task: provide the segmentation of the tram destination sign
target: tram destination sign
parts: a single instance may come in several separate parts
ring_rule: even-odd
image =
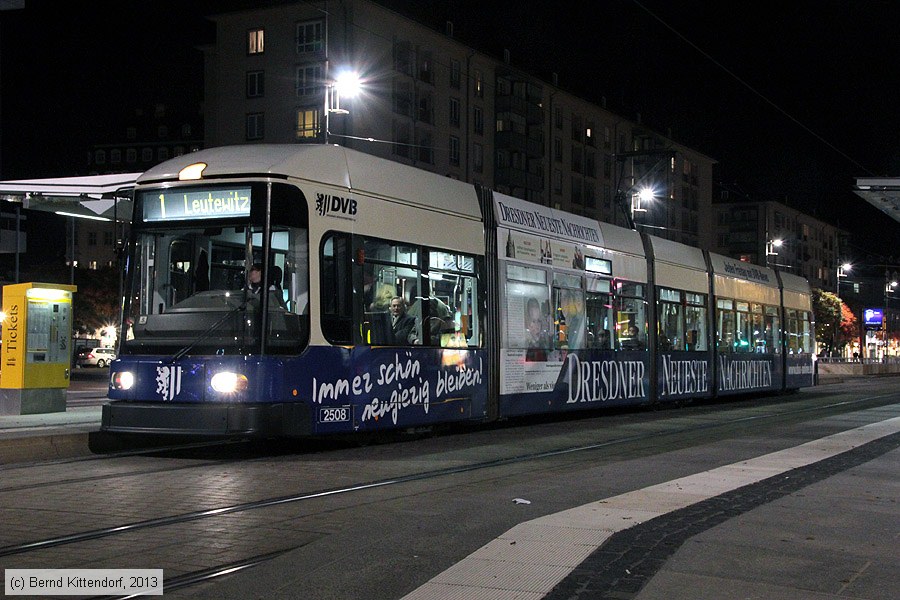
[[[246,217],[250,215],[251,195],[251,187],[240,187],[242,188],[187,189],[156,191],[143,194],[143,222],[157,222],[177,220],[205,219],[239,217]]]

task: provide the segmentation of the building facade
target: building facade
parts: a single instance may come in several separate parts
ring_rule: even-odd
[[[216,43],[205,49],[205,146],[252,143],[336,143],[535,202],[604,221],[625,224],[625,212],[633,214],[638,225],[655,235],[698,246],[706,245],[712,194],[712,159],[640,124],[607,110],[602,99],[598,105],[511,66],[509,58],[495,59],[454,39],[451,22],[441,33],[367,0],[346,0],[326,3],[301,2],[213,16],[217,30]],[[359,73],[364,87],[356,98],[341,97],[338,104],[329,93],[337,74],[347,68]],[[637,192],[645,187],[653,189],[653,200],[637,202]]]
[[[136,107],[124,128],[111,135],[111,139],[99,141],[92,146],[88,154],[88,164],[89,174],[105,174],[142,172],[170,158],[199,150],[203,147],[202,119],[196,111],[177,111],[162,103],[147,107]]]
[[[159,163],[174,157],[199,150],[203,147],[203,129],[199,110],[192,110],[188,107],[176,110],[164,104],[159,103],[149,107],[136,107],[122,129],[117,128],[106,140],[99,140],[89,149],[87,163],[90,174],[97,175],[136,172],[142,172]],[[111,223],[84,219],[70,219],[66,231],[66,261],[78,268],[98,269],[106,267],[118,267],[118,255],[127,232],[127,224],[121,223],[117,226]]]
[[[744,261],[793,273],[807,278],[812,286],[833,292],[837,291],[838,265],[847,257],[841,256],[841,248],[846,246],[847,234],[838,228],[779,202],[769,201],[753,201],[729,191],[723,190],[714,206],[715,221],[713,251]]]

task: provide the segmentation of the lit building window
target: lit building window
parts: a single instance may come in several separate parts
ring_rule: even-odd
[[[312,108],[305,108],[297,110],[296,133],[296,137],[298,140],[318,138],[319,133],[319,110]]]
[[[260,54],[264,52],[264,29],[256,29],[248,31],[248,39],[247,54]]]

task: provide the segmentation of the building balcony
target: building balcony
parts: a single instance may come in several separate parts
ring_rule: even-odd
[[[539,158],[544,156],[544,147],[543,142],[539,139],[532,139],[521,133],[510,131],[501,131],[495,133],[495,148],[500,149],[522,152],[531,158]]]
[[[539,174],[535,174],[511,167],[503,167],[495,169],[495,184],[528,189],[538,191],[543,190],[543,177]]]
[[[543,110],[539,105],[532,103],[523,98],[516,96],[506,95],[508,96],[498,96],[495,100],[495,110],[497,113],[508,112],[526,117],[526,123],[530,125],[540,125],[543,121]]]

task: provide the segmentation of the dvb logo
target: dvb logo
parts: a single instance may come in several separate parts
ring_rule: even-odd
[[[355,216],[357,213],[357,200],[350,198],[345,198],[340,196],[317,193],[316,198],[316,211],[321,217],[327,214]]]

